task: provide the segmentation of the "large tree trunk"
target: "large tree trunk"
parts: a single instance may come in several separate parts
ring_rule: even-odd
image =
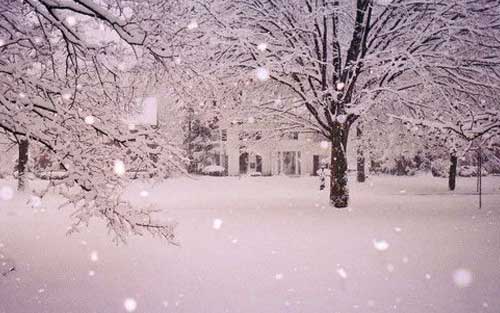
[[[450,155],[450,159],[449,178],[448,182],[449,188],[449,190],[455,190],[456,183],[457,165],[457,157],[455,153],[451,153]]]
[[[347,160],[346,155],[348,132],[349,129],[340,124],[336,123],[332,130],[332,135],[331,140],[332,144],[331,149],[331,162],[330,199],[330,203],[337,208],[344,208],[348,206],[349,196],[347,173]]]
[[[24,138],[23,139],[19,140],[18,149],[18,162],[17,166],[18,174],[18,185],[17,189],[20,191],[24,190],[26,186],[26,169],[28,161],[28,152],[29,144],[28,139]]]
[[[359,125],[358,125],[356,129],[357,130],[356,135],[358,140],[357,145],[357,181],[361,183],[365,182],[366,178],[365,167],[365,160],[363,148],[361,141],[362,133],[362,131]]]

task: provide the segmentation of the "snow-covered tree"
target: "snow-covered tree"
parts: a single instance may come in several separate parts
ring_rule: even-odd
[[[177,25],[178,17],[187,13],[181,2],[146,1],[142,2],[33,0],[23,1],[8,0],[0,2],[0,129],[2,135],[22,143],[43,147],[61,174],[51,178],[48,187],[55,187],[67,197],[67,203],[75,206],[75,229],[95,217],[103,218],[118,240],[124,240],[127,235],[147,231],[170,241],[174,241],[173,224],[154,222],[153,209],[135,208],[122,198],[122,192],[129,175],[164,177],[175,171],[184,171],[184,153],[155,127],[135,125],[127,122],[136,110],[135,99],[154,89],[138,77],[147,73],[149,79],[159,72],[157,64],[162,64],[163,71],[173,64],[175,46],[180,40],[167,40],[175,37],[175,32],[186,28],[185,24]]]
[[[421,109],[445,105],[443,98],[449,98],[443,91],[448,90],[474,99],[486,89],[491,93],[498,90],[499,39],[498,14],[500,5],[497,1],[435,0],[409,1],[402,0],[382,1],[367,0],[337,1],[283,0],[242,0],[238,1],[206,1],[201,5],[209,19],[203,25],[209,32],[209,38],[217,38],[216,44],[211,46],[216,52],[211,60],[220,64],[212,71],[240,77],[241,72],[253,73],[259,81],[271,80],[287,89],[311,114],[316,125],[331,143],[331,183],[330,200],[335,207],[346,207],[348,203],[346,148],[351,127],[357,119],[370,111],[375,106],[390,113],[398,105],[409,115],[420,113]],[[286,105],[296,105],[295,101]]]

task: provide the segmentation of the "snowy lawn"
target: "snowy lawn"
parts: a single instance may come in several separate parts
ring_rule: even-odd
[[[0,200],[0,253],[5,267],[15,261],[15,270],[0,278],[0,313],[30,312],[35,313],[191,312],[196,313],[248,312],[265,313],[269,312],[342,313],[350,312],[459,313],[500,312],[500,177],[484,177],[483,209],[478,210],[474,178],[459,178],[456,192],[447,192],[447,180],[428,176],[410,177],[385,177],[371,177],[366,184],[351,183],[351,208],[342,210],[329,207],[327,192],[318,192],[318,178],[259,177],[239,179],[232,177],[175,178],[154,187],[138,183],[129,187],[132,200],[164,209],[163,219],[171,218],[180,223],[176,233],[181,246],[173,246],[148,236],[131,238],[127,245],[116,246],[99,221],[83,231],[68,237],[64,234],[69,225],[68,212],[57,211],[56,196],[43,199],[41,206],[33,207],[28,194],[15,194],[12,200]],[[14,183],[0,180],[0,187]]]

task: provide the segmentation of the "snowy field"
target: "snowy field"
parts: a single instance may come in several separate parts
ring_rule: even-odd
[[[478,210],[474,178],[459,178],[456,192],[447,192],[447,180],[421,175],[417,177],[372,177],[364,184],[351,183],[351,209],[340,210],[329,207],[327,192],[319,192],[317,178],[262,177],[258,178],[211,177],[171,179],[156,187],[138,183],[129,189],[133,201],[152,204],[164,210],[163,217],[178,221],[177,235],[181,246],[174,246],[148,236],[131,238],[127,245],[115,246],[100,221],[79,233],[66,237],[69,212],[57,211],[55,197],[44,199],[40,207],[32,207],[29,194],[15,194],[13,199],[0,201],[0,257],[4,259],[3,270],[13,260],[16,270],[0,278],[0,313],[108,313],[132,311],[145,313],[168,312],[218,313],[235,312],[276,313],[280,312],[329,313],[363,312],[444,313],[500,312],[500,177],[485,177],[483,183],[485,193],[482,210]],[[2,180],[0,187],[15,182]]]

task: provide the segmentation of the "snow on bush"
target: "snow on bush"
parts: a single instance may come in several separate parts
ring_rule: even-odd
[[[221,166],[215,165],[211,165],[207,166],[202,169],[202,173],[206,175],[219,176],[220,176],[224,175],[225,171],[225,168]]]

